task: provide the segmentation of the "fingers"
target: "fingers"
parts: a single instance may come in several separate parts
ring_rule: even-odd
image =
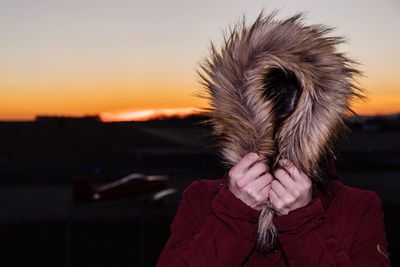
[[[269,193],[269,197],[271,205],[276,214],[280,216],[281,215],[286,214],[288,213],[290,209],[290,205],[292,200],[291,196],[285,188],[281,185],[279,181],[275,180],[271,183],[271,189]]]
[[[259,158],[258,154],[252,152],[247,154],[239,161],[240,162],[236,165],[239,173],[244,173],[249,169],[251,165],[255,163]]]
[[[290,189],[294,187],[295,186],[295,182],[285,170],[281,168],[274,170],[274,176],[286,189]]]
[[[273,179],[273,177],[270,173],[266,173],[248,184],[247,187],[248,188],[249,188],[252,193],[257,194],[263,191],[268,186],[269,186]]]
[[[242,176],[254,162],[259,159],[259,156],[255,153],[252,152],[247,154],[233,167],[231,169],[229,173],[230,177],[234,178],[240,176]]]
[[[305,180],[303,179],[307,176],[297,168],[292,162],[287,159],[280,159],[279,162],[280,166],[286,171],[293,180],[298,181]]]
[[[263,188],[260,192],[261,195],[266,196],[266,199],[269,198],[269,194],[271,189],[271,184],[269,183],[268,185]]]
[[[308,188],[312,186],[312,182],[310,178],[293,164],[294,163],[286,159],[283,159],[279,161],[281,166],[282,166],[289,175],[294,182],[298,184],[301,188]]]
[[[271,182],[271,190],[269,194],[270,201],[273,208],[277,213],[279,215],[287,214],[292,210],[305,206],[312,200],[312,183],[310,178],[305,174],[295,167],[293,163],[287,160],[280,160],[279,162],[281,167],[274,171],[274,176],[276,179]]]
[[[244,176],[244,178],[240,181],[238,183],[239,186],[248,184],[249,183],[252,181],[256,180],[258,178],[264,173],[268,171],[268,169],[267,165],[263,162],[260,162],[256,163],[248,169]]]
[[[271,203],[273,207],[276,207],[276,205],[280,200],[279,198],[273,190],[271,188],[271,191],[269,193],[269,198]]]
[[[266,205],[267,202],[269,198],[270,186],[271,180],[272,182],[273,176],[268,173],[261,176],[255,180],[249,183],[244,190],[254,200],[255,205],[259,208],[261,208]]]
[[[261,176],[260,177],[260,178],[264,178],[265,177],[267,185],[271,185],[270,184],[274,179],[273,175],[269,173],[266,173]]]
[[[279,197],[283,196],[287,194],[286,191],[286,190],[278,180],[273,180],[271,183],[271,190],[275,193],[277,197]]]
[[[272,207],[275,212],[279,215],[283,214],[284,213],[283,208],[284,208],[284,204],[283,202],[272,189],[271,190],[269,193],[269,199]]]
[[[268,167],[265,161],[265,157],[258,155],[255,153],[249,153],[244,156],[235,166],[233,166],[229,172],[229,178],[228,188],[236,197],[252,208],[259,210],[265,207],[268,200],[270,188],[270,183],[272,182],[273,178],[272,174],[268,173]]]

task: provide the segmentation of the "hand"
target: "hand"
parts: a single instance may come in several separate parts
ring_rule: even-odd
[[[294,166],[294,164],[287,160],[280,160],[279,163],[283,168],[279,168],[275,170],[274,175],[276,179],[271,182],[271,190],[269,197],[272,207],[278,216],[287,214],[291,211],[305,206],[311,202],[312,198],[312,183],[310,178]]]
[[[268,172],[268,168],[262,157],[254,153],[248,153],[234,166],[233,166],[229,172],[229,182],[228,186],[230,191],[239,199],[252,208],[258,210],[263,209],[267,203],[269,197],[270,185],[274,177]]]

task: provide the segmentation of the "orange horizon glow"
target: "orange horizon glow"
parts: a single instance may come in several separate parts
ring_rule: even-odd
[[[367,96],[367,99],[363,102],[357,102],[352,105],[353,110],[358,114],[361,115],[373,116],[374,115],[386,115],[391,114],[400,113],[400,93],[383,93],[377,94]]]
[[[181,108],[154,108],[130,110],[107,112],[101,112],[99,116],[103,122],[133,121],[142,121],[174,117],[184,118],[193,115],[201,114],[202,112],[200,108],[190,107],[185,107]],[[353,109],[359,116],[373,116],[395,114],[400,113],[400,93],[382,93],[375,95],[371,95],[364,101],[354,102]]]
[[[131,111],[127,110],[123,111],[107,112],[101,112],[99,116],[102,122],[113,122],[136,121],[145,121],[157,119],[172,118],[170,117],[184,118],[193,115],[197,115],[204,114],[204,112],[200,111],[199,108],[188,107],[186,108],[163,108],[153,109],[133,110]],[[359,116],[374,116],[395,114],[400,113],[400,109],[394,106],[386,105],[391,99],[383,99],[380,101],[378,101],[382,106],[380,110],[374,109],[368,102],[355,105],[353,109]],[[399,103],[398,99],[396,103]]]
[[[0,114],[0,121],[33,121],[37,116],[74,117],[95,116],[99,116],[102,122],[142,121],[175,117],[180,118],[184,118],[189,116],[203,113],[200,109],[207,107],[207,103],[201,102],[197,99],[192,99],[188,98],[184,100],[190,104],[186,106],[173,105],[174,103],[168,107],[162,107],[167,105],[166,104],[162,105],[161,103],[156,107],[148,107],[144,106],[140,109],[139,107],[132,109],[127,108],[96,112],[94,109],[92,112],[75,111],[77,112],[50,112],[52,111],[42,112],[27,116],[27,113],[13,114]],[[381,93],[379,94],[372,94],[363,102],[360,101],[353,104],[352,108],[359,116],[370,116],[395,114],[400,113],[400,93]]]
[[[20,118],[16,117],[9,119],[5,118],[1,118],[0,121],[34,121],[38,116],[61,117],[77,117],[98,116],[102,122],[108,123],[109,122],[117,122],[140,121],[145,121],[159,119],[165,119],[174,117],[177,118],[185,118],[194,115],[200,115],[205,113],[198,108],[192,107],[187,107],[185,108],[165,108],[145,109],[141,109],[107,112],[101,112],[97,114],[42,114],[27,118],[23,117]],[[400,114],[400,109],[392,106],[383,106],[380,110],[372,108],[372,106],[367,104],[358,104],[352,109],[360,116],[377,116],[395,114]]]
[[[103,122],[134,121],[144,121],[148,120],[175,117],[183,118],[189,116],[203,113],[201,109],[208,106],[204,99],[200,102],[194,102],[200,99],[193,98],[191,99],[184,99],[189,102],[192,101],[193,104],[198,104],[197,107],[190,106],[186,107],[171,107],[165,108],[161,107],[155,108],[129,109],[114,111],[100,112],[99,116]],[[394,114],[400,113],[400,93],[382,93],[384,92],[376,94],[372,93],[368,95],[365,101],[358,101],[352,104],[352,108],[359,116],[374,116]]]
[[[168,118],[172,117],[183,118],[193,115],[201,114],[202,112],[197,108],[189,107],[184,108],[170,108],[150,109],[127,111],[105,112],[100,113],[99,116],[102,122],[113,122],[134,121],[146,121],[156,119]]]

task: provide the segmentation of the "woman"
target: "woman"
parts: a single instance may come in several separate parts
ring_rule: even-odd
[[[350,100],[362,97],[362,90],[354,86],[354,76],[360,73],[354,67],[355,63],[336,51],[336,46],[343,42],[343,38],[327,36],[331,29],[321,25],[304,26],[302,13],[280,22],[273,13],[267,16],[260,15],[249,28],[243,23],[234,28],[227,38],[220,52],[212,46],[211,58],[203,63],[201,76],[210,100],[210,121],[219,145],[219,150],[229,170],[224,177],[217,180],[202,180],[194,182],[184,191],[182,201],[171,226],[171,235],[158,261],[158,266],[391,266],[386,251],[387,244],[380,198],[375,193],[345,186],[337,178],[333,169],[335,143],[339,140],[345,130],[344,117],[350,110]]]

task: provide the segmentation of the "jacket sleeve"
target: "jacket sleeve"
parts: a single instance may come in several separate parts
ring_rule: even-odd
[[[157,267],[168,266],[240,266],[252,250],[256,237],[256,224],[259,214],[259,212],[246,205],[240,200],[236,198],[226,186],[221,187],[218,193],[212,201],[212,211],[207,213],[203,211],[207,201],[203,199],[207,192],[202,192],[202,182],[195,182],[184,191],[182,199],[171,225],[171,234],[158,260]]]
[[[353,240],[350,253],[342,250],[340,241],[333,235],[332,226],[325,221],[323,206],[319,198],[314,199],[309,205],[282,216],[274,218],[274,222],[278,230],[278,238],[281,245],[291,267],[310,266],[339,266],[343,267],[358,266],[380,267],[390,266],[390,262],[385,252],[379,251],[384,249],[387,245],[383,217],[383,213],[380,198],[374,193],[370,193],[367,200],[364,203],[364,209],[360,214]]]

